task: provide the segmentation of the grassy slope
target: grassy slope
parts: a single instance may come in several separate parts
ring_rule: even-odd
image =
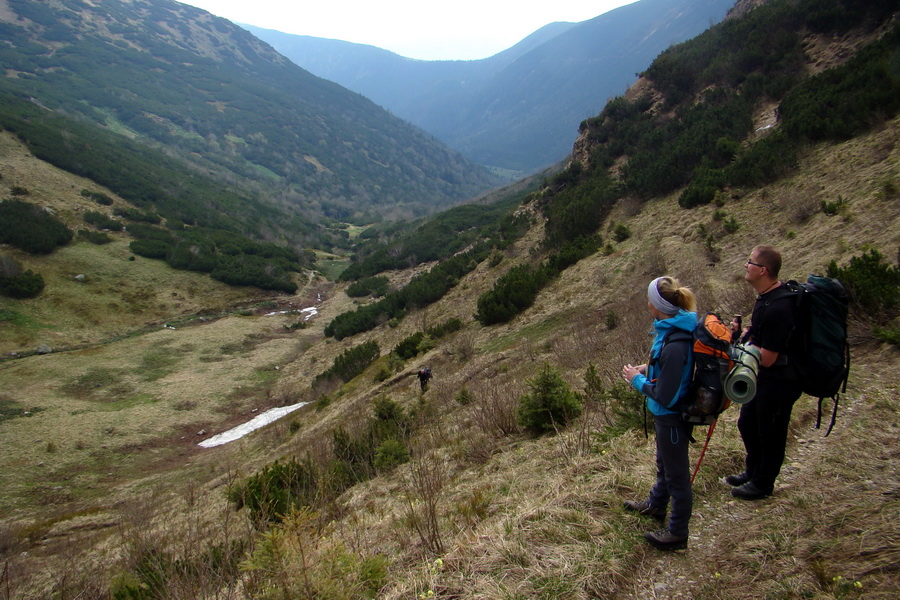
[[[742,225],[734,235],[721,234],[711,254],[696,231],[699,223],[717,232],[713,206],[683,212],[671,197],[652,201],[638,211],[624,202],[609,219],[628,224],[634,235],[609,256],[594,256],[571,268],[513,323],[484,329],[471,321],[477,297],[510,265],[527,258],[541,231],[530,232],[494,270],[482,265],[436,306],[408,317],[398,328],[385,328],[338,343],[321,340],[321,328],[350,303],[342,294],[327,294],[316,324],[289,336],[280,330],[295,317],[230,317],[207,324],[152,333],[77,352],[0,363],[1,399],[42,411],[0,423],[3,497],[0,549],[9,565],[11,598],[26,598],[33,589],[100,589],[144,549],[164,546],[183,556],[197,556],[212,544],[249,536],[245,515],[225,507],[223,486],[281,456],[326,453],[329,430],[365,415],[372,400],[382,393],[428,417],[412,463],[351,490],[325,512],[312,537],[293,540],[306,545],[306,567],[316,581],[341,581],[328,554],[340,549],[358,557],[382,553],[390,558],[389,578],[379,598],[407,598],[433,591],[438,598],[526,598],[651,597],[748,598],[851,597],[859,591],[841,584],[860,580],[867,598],[891,598],[897,587],[897,465],[898,351],[872,343],[862,324],[854,323],[854,373],[837,430],[825,441],[811,428],[811,400],[798,404],[788,460],[776,497],[757,504],[734,503],[717,478],[739,468],[741,453],[732,410],[718,429],[699,477],[690,551],[673,557],[659,555],[644,546],[640,535],[650,524],[621,511],[621,500],[644,495],[653,478],[652,444],[639,431],[604,441],[605,417],[596,407],[560,436],[531,440],[517,434],[501,436],[482,424],[492,408],[513,403],[541,364],[551,362],[579,390],[589,360],[612,383],[622,363],[638,360],[646,351],[648,321],[642,292],[648,279],[667,271],[697,289],[703,309],[729,314],[748,311],[753,298],[741,280],[741,265],[755,243],[774,243],[786,252],[785,276],[796,278],[874,247],[891,257],[900,243],[897,198],[884,198],[884,181],[897,181],[899,121],[861,139],[815,150],[798,175],[742,198],[730,199],[722,209]],[[450,317],[464,318],[468,326],[387,382],[374,383],[371,370],[352,382],[321,412],[308,409],[242,441],[205,452],[195,446],[200,428],[211,434],[250,416],[249,410],[311,397],[309,383],[342,349],[375,338],[384,352],[414,330]],[[436,499],[441,552],[430,551],[412,525],[428,499]],[[435,371],[433,386],[421,405],[412,374],[425,362]],[[193,591],[172,592],[172,597],[208,597],[218,582],[202,573],[192,578]],[[840,194],[850,203],[847,215],[827,218],[817,207]],[[300,587],[304,566],[292,552],[281,567],[288,581]],[[476,401],[461,407],[453,398],[465,386]],[[603,323],[611,310],[622,323],[610,332]],[[415,487],[422,475],[431,475],[431,485]],[[293,419],[302,425],[293,434],[286,424]],[[101,303],[122,302],[103,293]]]
[[[166,320],[183,318],[200,312],[218,314],[235,305],[257,302],[269,296],[254,288],[234,288],[199,274],[172,269],[162,262],[138,257],[130,262],[129,234],[109,233],[114,242],[101,246],[78,240],[46,256],[34,256],[7,247],[2,250],[13,255],[26,268],[42,274],[47,285],[45,292],[35,299],[20,302],[0,296],[0,310],[15,313],[15,318],[0,322],[0,354],[31,352],[40,343],[55,349],[100,342],[150,325],[159,326]],[[35,158],[9,133],[0,133],[0,197],[7,198],[11,187],[18,186],[30,191],[22,199],[49,209],[73,231],[94,228],[84,222],[82,216],[87,211],[104,212],[112,216],[112,206],[106,207],[80,195],[82,189],[116,196],[88,180],[59,170]],[[87,276],[84,283],[77,282],[74,278],[78,273]],[[115,206],[129,206],[117,198]]]

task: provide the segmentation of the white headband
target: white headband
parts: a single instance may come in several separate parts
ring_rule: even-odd
[[[650,282],[648,289],[648,298],[653,306],[662,313],[670,315],[673,315],[678,313],[680,309],[662,297],[658,290],[658,283],[662,277],[659,277]]]

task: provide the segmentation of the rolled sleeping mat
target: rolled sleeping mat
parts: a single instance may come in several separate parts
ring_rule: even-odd
[[[734,349],[733,359],[735,364],[726,377],[724,383],[724,393],[734,404],[744,404],[752,400],[756,392],[756,385],[760,364],[760,353],[757,347],[737,345]]]

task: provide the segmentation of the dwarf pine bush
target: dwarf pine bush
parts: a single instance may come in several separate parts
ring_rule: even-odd
[[[883,256],[876,250],[872,249],[867,253],[851,258],[848,266],[840,268],[834,260],[827,266],[827,276],[839,279],[847,288],[854,303],[859,307],[871,313],[880,313],[891,318],[900,306],[900,267],[883,261]]]
[[[530,391],[521,396],[518,412],[518,424],[533,434],[537,435],[563,427],[581,414],[583,407],[582,400],[578,394],[570,389],[559,373],[551,365],[545,364],[534,379],[527,381]]]

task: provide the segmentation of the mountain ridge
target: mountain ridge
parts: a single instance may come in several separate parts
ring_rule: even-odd
[[[392,116],[360,96],[304,71],[239,27],[199,9],[164,0],[125,2],[110,1],[100,5],[71,3],[78,11],[15,0],[6,2],[12,12],[1,23],[9,42],[0,51],[8,70],[0,89],[19,98],[34,98],[53,109],[63,109],[72,116],[123,133],[140,142],[172,149],[185,161],[205,161],[207,167],[253,191],[264,188],[267,197],[284,199],[283,205],[296,215],[359,216],[374,206],[419,214],[463,200],[496,184],[496,179],[414,127]],[[363,177],[375,184],[364,189],[354,182]],[[274,129],[265,118],[290,124]]]
[[[250,27],[256,34],[301,66],[358,92],[432,134],[481,164],[530,173],[561,160],[569,151],[577,133],[571,125],[597,112],[609,97],[623,93],[637,71],[641,70],[662,50],[673,42],[684,40],[723,18],[733,3],[729,0],[681,0],[677,3],[660,0],[641,0],[580,23],[548,24],[503,53],[475,61],[416,61],[388,53],[376,52],[367,59],[362,48],[294,36]],[[353,48],[352,57],[342,53],[341,48]]]

